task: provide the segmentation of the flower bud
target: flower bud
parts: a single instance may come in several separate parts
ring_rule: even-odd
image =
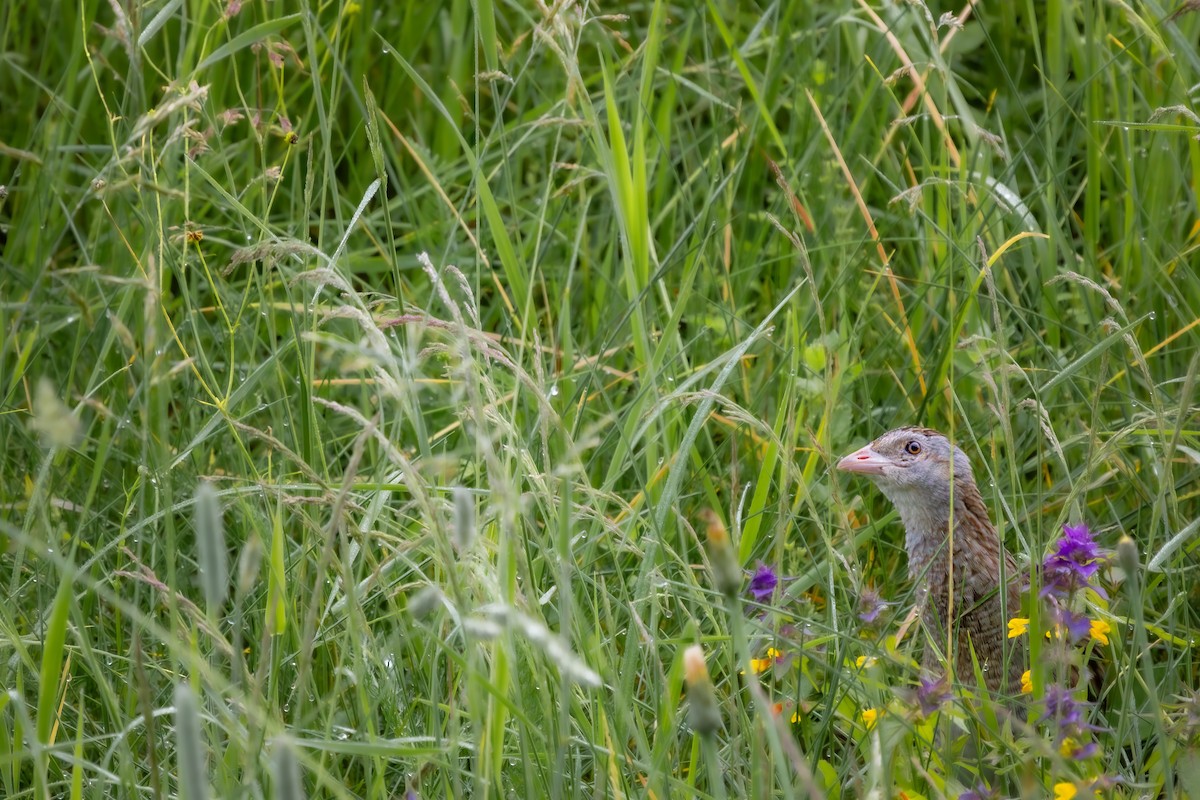
[[[699,516],[706,526],[706,541],[711,571],[715,588],[727,597],[736,597],[740,592],[743,576],[735,555],[729,535],[723,523],[712,509],[704,509]]]
[[[1127,575],[1132,575],[1136,573],[1140,564],[1140,560],[1136,544],[1128,535],[1123,535],[1117,543],[1117,550],[1118,562]]]
[[[422,619],[430,615],[443,604],[444,597],[440,589],[436,585],[428,584],[409,597],[407,608],[414,619]]]
[[[705,736],[715,733],[721,726],[722,722],[714,691],[707,668],[703,651],[699,645],[691,645],[683,652],[684,675],[689,705],[688,710],[688,721],[693,730]]]
[[[453,508],[452,528],[454,545],[458,552],[462,553],[470,548],[475,538],[476,528],[474,500],[470,491],[463,487],[454,487],[452,490]]]
[[[683,652],[684,678],[687,687],[697,684],[710,681],[703,650],[700,645],[691,645]]]

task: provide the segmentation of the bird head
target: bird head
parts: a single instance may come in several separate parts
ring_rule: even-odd
[[[865,475],[873,480],[904,517],[909,517],[911,512],[933,516],[948,514],[951,496],[951,482],[955,484],[957,492],[975,488],[970,463],[965,453],[937,431],[925,428],[905,427],[887,432],[866,446],[842,458],[836,465],[839,470]]]

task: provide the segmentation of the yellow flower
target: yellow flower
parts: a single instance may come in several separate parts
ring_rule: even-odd
[[[1055,783],[1053,788],[1055,800],[1071,800],[1077,795],[1077,788],[1074,783],[1065,782]]]
[[[1091,621],[1090,628],[1090,632],[1091,638],[1104,645],[1109,645],[1109,640],[1108,635],[1111,631],[1111,626],[1106,621],[1097,619]]]
[[[1063,740],[1060,746],[1060,753],[1065,757],[1072,758],[1078,747],[1078,744],[1074,738],[1068,736],[1063,738]]]
[[[1031,694],[1033,690],[1031,675],[1031,670],[1025,670],[1021,676],[1021,692],[1025,694]]]
[[[861,717],[865,727],[869,730],[873,727],[883,712],[881,710],[873,708],[863,709],[861,713]]]
[[[1009,620],[1008,625],[1008,638],[1015,638],[1022,635],[1027,632],[1030,620],[1027,618],[1014,618]]]
[[[764,658],[758,659],[751,659],[750,664],[751,668],[755,674],[760,674],[770,669],[783,654],[773,647],[768,649]]]
[[[859,669],[872,666],[877,662],[875,657],[859,656],[855,662],[855,667]]]

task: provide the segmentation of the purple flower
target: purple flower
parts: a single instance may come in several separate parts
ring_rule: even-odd
[[[1091,621],[1086,615],[1075,613],[1053,602],[1050,613],[1055,625],[1065,634],[1065,638],[1072,644],[1088,636],[1091,631]]]
[[[1090,758],[1096,755],[1099,751],[1099,745],[1095,742],[1090,742],[1085,744],[1081,744],[1072,737],[1063,737],[1059,747],[1063,756],[1076,761],[1082,761]]]
[[[878,591],[868,586],[862,592],[859,599],[859,609],[858,618],[865,623],[870,624],[876,622],[880,614],[889,604],[882,599]]]
[[[756,570],[750,580],[749,591],[750,596],[757,602],[765,602],[770,600],[779,582],[778,576],[770,566],[760,561]]]
[[[998,793],[983,783],[978,783],[975,788],[959,795],[958,800],[996,800]]]
[[[1063,739],[1081,740],[1089,730],[1104,730],[1084,720],[1084,709],[1087,704],[1075,699],[1067,688],[1056,685],[1046,686],[1046,693],[1043,699],[1046,708],[1038,722],[1054,721],[1058,730],[1057,741],[1061,746]],[[1076,750],[1087,751],[1085,746],[1076,748]],[[1088,756],[1079,756],[1080,759]]]
[[[922,715],[926,717],[930,716],[952,697],[948,681],[944,676],[938,679],[921,678],[917,691],[917,699]]]
[[[1082,524],[1078,526],[1064,526],[1063,535],[1054,551],[1046,557],[1043,566],[1043,583],[1040,596],[1065,599],[1075,592],[1087,586],[1105,559],[1086,525]],[[1091,587],[1099,593],[1104,594],[1098,587]]]
[[[1061,727],[1076,727],[1083,724],[1081,703],[1075,700],[1070,690],[1058,685],[1051,685],[1046,688],[1046,692],[1043,701],[1045,710],[1039,721],[1044,722],[1052,719]]]

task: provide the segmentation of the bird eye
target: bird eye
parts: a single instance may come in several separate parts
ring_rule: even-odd
[[[905,451],[911,455],[918,455],[922,450],[920,443],[914,440],[910,440],[905,446]]]

